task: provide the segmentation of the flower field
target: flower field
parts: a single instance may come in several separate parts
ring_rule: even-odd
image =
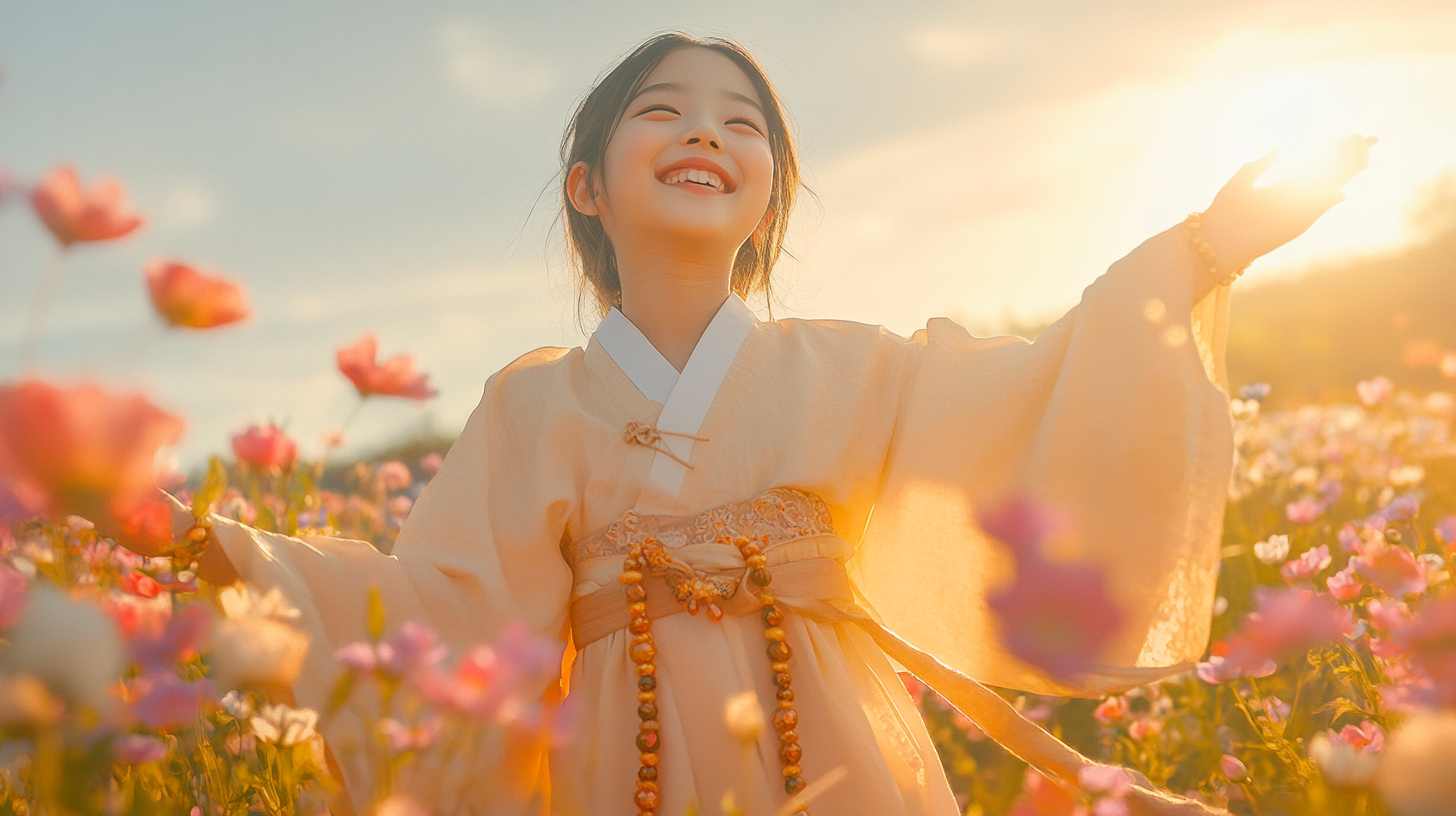
[[[379,814],[451,814],[486,795],[503,801],[528,795],[531,770],[512,764],[522,748],[571,740],[570,698],[560,707],[525,694],[560,669],[558,648],[510,627],[495,641],[452,653],[418,622],[392,622],[376,597],[369,614],[370,638],[335,653],[342,677],[326,710],[298,709],[289,691],[310,646],[284,599],[202,581],[189,535],[174,543],[178,513],[200,521],[213,512],[273,532],[347,537],[387,551],[441,458],[328,463],[352,420],[345,417],[317,460],[305,460],[288,432],[270,424],[242,428],[229,441],[231,454],[188,478],[167,472],[161,455],[182,437],[185,422],[140,394],[33,374],[53,284],[70,246],[118,239],[145,225],[113,180],[86,188],[75,171],[66,168],[19,190],[56,240],[59,262],[42,277],[24,346],[26,374],[0,392],[0,812],[280,816],[323,811],[335,786],[321,724],[348,713],[367,724],[360,750],[380,781],[368,797]],[[1344,403],[1263,412],[1268,387],[1248,386],[1231,403],[1238,456],[1226,518],[1213,643],[1203,661],[1181,676],[1099,701],[1007,694],[1021,712],[1106,766],[1089,769],[1076,793],[1031,771],[908,675],[966,813],[1118,816],[1129,784],[1144,782],[1242,814],[1435,814],[1452,812],[1456,787],[1456,598],[1448,560],[1456,549],[1456,400],[1448,393],[1408,394],[1384,377],[1363,381]],[[981,512],[980,524],[1016,553],[1017,579],[991,600],[1009,649],[1055,674],[1077,671],[1117,620],[1093,568],[1043,561],[1037,551],[1045,509],[1014,499]],[[252,311],[239,284],[181,259],[158,259],[138,274],[161,320],[176,332],[209,331],[246,319]],[[429,400],[436,392],[406,355],[380,361],[374,336],[337,350],[333,363],[357,391],[361,410],[373,399]],[[737,721],[757,707],[737,700],[728,713],[736,729],[754,730]],[[488,777],[463,771],[483,763],[499,769]]]

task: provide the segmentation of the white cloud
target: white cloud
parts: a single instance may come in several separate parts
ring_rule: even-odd
[[[932,67],[948,69],[961,69],[981,61],[994,53],[994,45],[990,38],[980,33],[944,27],[918,29],[909,35],[908,44],[911,52]]]
[[[477,25],[461,22],[451,22],[440,27],[439,38],[443,53],[446,78],[467,95],[479,101],[492,103],[513,102],[539,97],[556,85],[555,73],[550,67],[508,46]]]

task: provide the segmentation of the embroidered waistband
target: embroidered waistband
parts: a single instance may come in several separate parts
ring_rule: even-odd
[[[711,544],[724,535],[756,539],[767,535],[769,546],[802,537],[835,534],[828,507],[823,500],[811,493],[791,488],[775,487],[744,501],[731,502],[687,517],[677,517],[627,512],[598,533],[565,544],[561,551],[568,564],[575,565],[585,559],[613,555],[625,555],[633,545],[652,537],[669,550],[697,544]]]

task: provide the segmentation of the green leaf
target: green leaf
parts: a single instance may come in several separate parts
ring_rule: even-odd
[[[211,511],[211,507],[220,499],[227,486],[227,475],[221,459],[215,456],[210,459],[208,472],[203,485],[194,495],[192,501],[192,512],[195,518],[201,518],[205,516]]]
[[[370,639],[376,642],[380,640],[384,634],[386,623],[385,609],[381,593],[377,585],[371,585],[369,592],[367,626]]]

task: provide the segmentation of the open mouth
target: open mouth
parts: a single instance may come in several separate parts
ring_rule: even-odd
[[[710,188],[723,193],[728,192],[726,183],[718,174],[711,171],[695,168],[671,171],[659,179],[662,183],[670,185],[692,185]]]

